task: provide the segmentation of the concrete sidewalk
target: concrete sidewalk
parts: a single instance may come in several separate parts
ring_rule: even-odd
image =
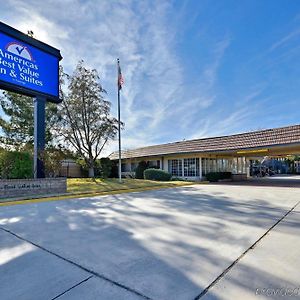
[[[24,300],[43,299],[83,299],[87,300],[100,298],[106,300],[114,299],[119,300],[123,299],[136,300],[144,299],[137,295],[108,281],[98,277],[63,259],[57,256],[31,244],[7,232],[0,230],[0,272],[1,276],[0,285],[0,300],[13,300],[20,299]]]
[[[166,299],[193,300],[231,264],[299,201],[299,190],[297,189],[208,185],[186,187],[163,190],[62,201],[4,207],[0,208],[0,231],[5,238],[1,238],[0,257],[4,262],[0,265],[0,278],[7,278],[0,281],[1,299],[17,299],[22,294],[22,299]],[[17,252],[13,252],[14,246],[20,246]],[[294,265],[296,274],[298,270],[297,261]],[[289,223],[286,230],[293,230]],[[275,241],[279,248],[283,245]],[[297,221],[293,226],[299,227]],[[29,274],[38,274],[33,277]]]
[[[201,300],[221,300],[240,299],[242,294],[242,299],[248,300],[253,299],[300,299],[300,263],[299,259],[300,255],[300,208],[299,204],[293,212],[292,212],[281,222],[251,250],[243,257],[239,261],[236,265],[215,284]]]

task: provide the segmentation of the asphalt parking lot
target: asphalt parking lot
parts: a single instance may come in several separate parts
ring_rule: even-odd
[[[258,186],[204,185],[193,186],[89,198],[0,207],[0,300],[83,299],[185,299],[270,299],[270,293],[274,293],[271,298],[283,299],[281,295],[275,295],[275,288],[295,288],[289,299],[299,299],[295,289],[300,287],[299,237],[300,233],[300,190],[296,188]]]

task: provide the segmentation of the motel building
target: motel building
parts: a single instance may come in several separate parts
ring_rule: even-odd
[[[122,151],[122,176],[134,176],[134,171],[140,161],[148,161],[150,166],[157,167],[171,173],[174,177],[178,177],[190,180],[205,180],[206,173],[213,172],[232,172],[232,180],[243,180],[250,176],[250,166],[256,161],[261,161],[267,158],[282,160],[287,157],[300,154],[300,125],[296,125],[286,127],[263,130],[231,135],[182,141],[139,148],[126,151]],[[108,158],[118,161],[118,152],[113,152]]]

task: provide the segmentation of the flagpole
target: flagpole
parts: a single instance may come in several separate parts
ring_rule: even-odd
[[[119,57],[117,60],[118,78],[118,82],[117,86],[118,90],[118,131],[119,149],[119,183],[122,183],[121,170],[121,137],[120,114],[120,84],[119,79],[120,81],[119,74],[120,76],[119,72],[120,68],[119,61]]]

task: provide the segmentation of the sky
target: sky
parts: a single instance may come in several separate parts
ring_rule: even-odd
[[[87,66],[98,70],[101,83],[108,93],[106,97],[112,104],[112,115],[117,116],[116,58],[120,58],[122,71],[125,81],[121,94],[121,118],[126,127],[122,132],[122,149],[129,149],[150,145],[197,138],[223,135],[296,124],[300,124],[299,110],[300,96],[300,1],[292,0],[234,0],[189,0],[185,1],[149,0],[83,0],[42,0],[8,0],[1,3],[0,20],[21,31],[32,30],[36,38],[61,50],[63,58],[61,63],[67,73],[72,73],[78,61],[83,59]],[[116,141],[110,143],[103,153],[104,157],[119,146]]]

